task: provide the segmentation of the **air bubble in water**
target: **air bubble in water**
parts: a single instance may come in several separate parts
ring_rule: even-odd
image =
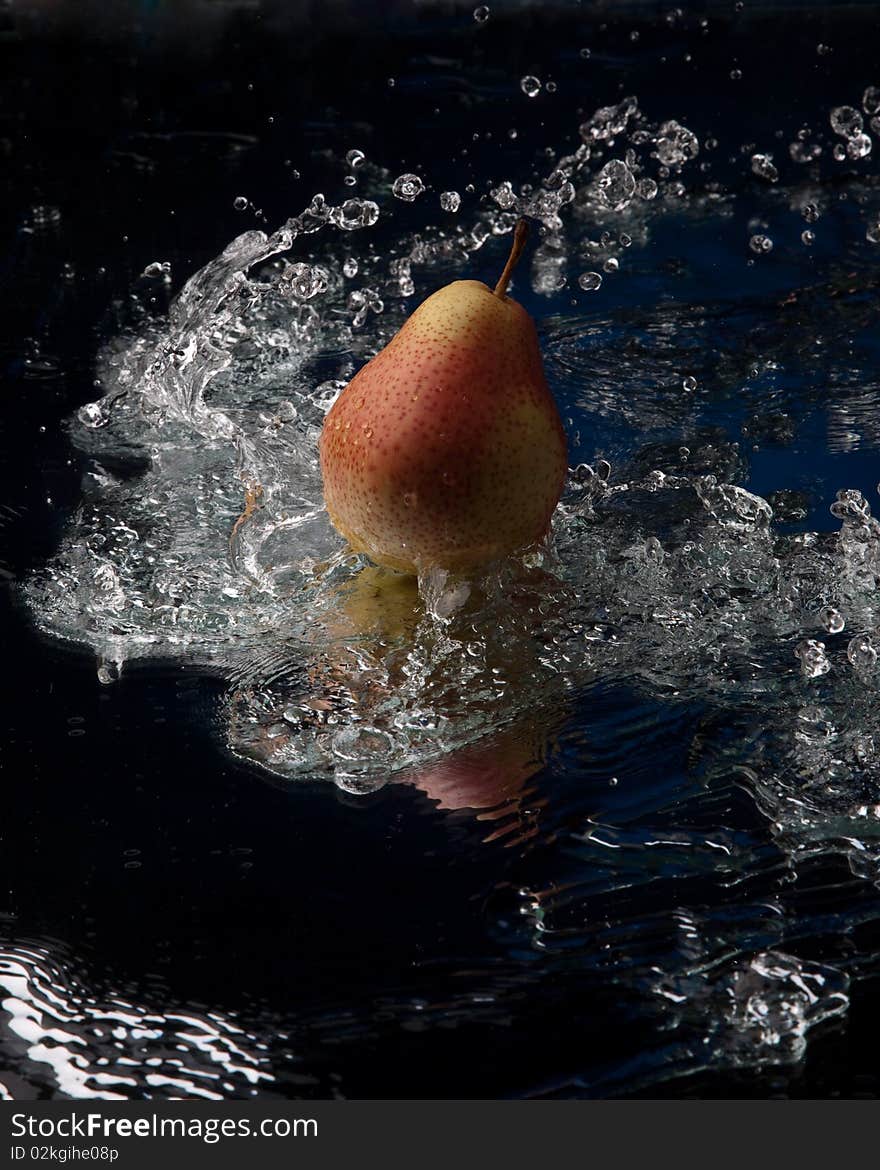
[[[820,611],[819,616],[820,623],[827,632],[831,634],[836,634],[842,632],[845,627],[845,619],[838,609],[832,606],[826,606]]]
[[[856,669],[865,670],[873,669],[877,662],[877,650],[873,647],[872,638],[867,634],[861,634],[854,637],[847,646],[847,657],[849,661]]]
[[[729,76],[731,80],[737,81],[742,79],[742,72],[739,68],[735,68],[730,71]]]
[[[770,182],[777,182],[779,177],[779,173],[772,160],[772,155],[757,153],[751,157],[751,169],[754,174]]]
[[[358,167],[365,161],[365,154],[361,151],[357,149],[352,149],[346,153],[346,163],[353,169]]]
[[[804,245],[811,246],[815,241],[815,233],[809,230],[804,230],[801,234],[801,239]]]
[[[770,252],[773,248],[773,242],[771,238],[762,234],[754,234],[749,241],[749,246],[752,251],[757,254],[765,254]]]
[[[880,220],[876,220],[868,226],[866,230],[866,239],[872,243],[880,243]]]
[[[245,211],[249,205],[249,202],[247,198],[243,196],[238,196],[233,201],[233,206],[236,211]]]
[[[531,75],[527,75],[522,78],[520,83],[520,87],[523,93],[530,98],[535,98],[541,89],[542,83],[538,78]]]
[[[637,192],[640,197],[645,200],[652,200],[658,195],[658,185],[655,180],[648,178],[642,178],[637,185]]]
[[[803,219],[809,223],[815,223],[820,217],[820,213],[818,207],[815,203],[809,202],[802,206],[801,212]]]
[[[698,384],[696,379],[692,376],[686,376],[683,380],[682,385],[684,390],[691,392],[696,390]]]
[[[441,193],[440,198],[440,204],[442,209],[449,212],[457,212],[461,204],[461,197],[457,191],[446,191]]]
[[[810,680],[823,676],[830,671],[831,665],[825,653],[825,644],[820,641],[809,639],[799,643],[795,650],[795,655],[799,658],[803,675]]]
[[[612,273],[617,271],[619,267],[619,261],[614,257],[610,257],[603,263],[603,268],[606,273]]]
[[[482,5],[474,9],[473,17],[476,22],[482,24],[487,22],[490,16],[490,10],[488,6]]]
[[[347,278],[351,278],[357,275],[359,268],[357,260],[352,257],[346,257],[343,263],[343,273]]]
[[[835,133],[847,139],[854,139],[863,131],[863,119],[861,113],[852,106],[840,106],[832,109],[829,116],[831,126]]]
[[[405,173],[396,178],[392,186],[392,193],[398,198],[407,202],[412,202],[426,189],[422,180],[417,174]]]
[[[601,286],[602,282],[602,278],[601,274],[592,271],[583,273],[578,277],[578,283],[581,288],[586,291],[597,291]]]

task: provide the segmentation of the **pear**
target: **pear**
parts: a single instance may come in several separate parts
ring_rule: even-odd
[[[529,314],[506,294],[510,275],[524,247],[528,228],[523,219],[516,226],[511,254],[495,290],[476,280],[456,280],[426,299],[384,349],[357,373],[328,412],[319,442],[325,502],[332,523],[354,549],[380,565],[408,574],[421,574],[435,568],[458,572],[470,570],[535,545],[545,536],[566,475],[567,455],[563,426],[545,378],[535,326]]]

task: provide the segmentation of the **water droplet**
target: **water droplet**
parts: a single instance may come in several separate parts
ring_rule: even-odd
[[[157,280],[161,280],[166,283],[170,283],[171,275],[171,267],[170,262],[157,262],[149,263],[142,273],[142,278]]]
[[[586,47],[582,47],[579,52],[579,56],[583,59],[589,59],[591,56],[591,50]]]
[[[311,266],[301,262],[293,264],[285,264],[278,286],[280,290],[289,294],[295,301],[302,302],[310,300],[326,291],[329,286],[330,278],[328,271],[319,265]]]
[[[557,84],[552,80],[547,82],[545,86],[546,92],[551,93],[555,93],[557,90]]]
[[[696,157],[699,152],[699,141],[694,133],[673,119],[662,124],[659,129],[656,144],[656,156],[664,166],[678,168],[686,162]]]
[[[636,190],[636,179],[624,161],[616,159],[608,162],[600,171],[595,182],[595,192],[600,202],[614,210],[622,210],[629,204]]]
[[[249,205],[249,202],[247,198],[243,196],[238,196],[233,201],[233,206],[236,211],[245,211]]]
[[[870,115],[880,112],[880,88],[873,86],[868,86],[864,91],[862,101],[863,110]]]
[[[833,634],[840,633],[845,627],[845,619],[838,609],[832,606],[826,606],[820,611],[819,616],[820,623],[827,632]]]
[[[88,403],[80,407],[77,412],[77,416],[80,422],[85,426],[91,429],[97,429],[106,425],[109,421],[109,414],[107,414],[101,402],[97,401]]]
[[[473,17],[476,22],[482,24],[487,22],[490,16],[490,10],[488,6],[482,5],[474,9]]]
[[[756,153],[751,158],[751,169],[754,174],[770,182],[777,182],[779,177],[779,173],[772,160],[772,155]]]
[[[742,72],[739,68],[735,68],[730,71],[729,76],[731,80],[737,81],[742,79]]]
[[[607,273],[612,273],[617,271],[619,267],[619,261],[614,257],[610,257],[603,263],[603,270]]]
[[[412,202],[426,189],[422,180],[417,174],[406,173],[397,177],[392,185],[392,193],[398,198],[407,202]]]
[[[449,212],[457,212],[461,203],[461,197],[457,191],[446,191],[440,194],[440,204],[442,209]]]
[[[353,231],[372,226],[379,219],[379,206],[373,201],[364,199],[352,198],[344,202],[341,206],[329,209],[329,220],[338,227],[347,231]]]
[[[355,149],[347,151],[346,158],[346,162],[353,170],[361,165],[365,159],[365,154],[361,150]]]
[[[658,184],[653,179],[647,178],[643,178],[637,184],[637,192],[640,197],[645,200],[652,200],[658,195]]]
[[[527,75],[522,78],[520,82],[520,87],[523,93],[530,98],[535,98],[542,88],[542,83],[538,78],[531,75]]]
[[[809,223],[815,223],[820,217],[819,207],[815,203],[809,202],[802,206],[801,212],[803,219]]]
[[[592,271],[583,273],[578,277],[578,283],[581,288],[586,291],[596,291],[601,287],[602,281],[602,276],[597,272]]]
[[[820,641],[809,639],[799,643],[795,650],[795,656],[799,658],[803,675],[810,680],[826,675],[830,670],[831,666],[825,652],[825,644]]]
[[[346,257],[343,263],[343,273],[345,277],[352,278],[357,275],[359,268],[358,261],[352,257]]]
[[[873,645],[871,636],[867,634],[861,634],[855,636],[849,643],[847,647],[847,657],[849,661],[857,670],[869,670],[875,668],[877,661],[877,651]]]
[[[504,210],[511,210],[516,204],[517,200],[510,181],[505,180],[495,188],[490,190],[490,196],[496,204]]]
[[[684,390],[691,392],[697,389],[698,384],[696,378],[691,375],[684,377],[682,384]]]
[[[880,243],[880,220],[876,220],[868,226],[866,230],[866,239],[872,243]]]
[[[832,109],[829,116],[829,120],[832,128],[836,134],[847,139],[853,139],[863,131],[863,121],[862,114],[852,106],[840,106]]]
[[[789,150],[790,156],[794,162],[801,164],[809,163],[820,156],[822,152],[821,146],[816,143],[808,143],[801,141],[790,143]]]
[[[816,51],[819,56],[826,56],[830,54],[832,50],[831,46],[821,42],[816,45]]]
[[[619,237],[619,242],[622,247],[627,248],[632,245],[632,238],[626,233],[621,233]]]
[[[804,245],[811,246],[815,241],[815,233],[807,229],[801,233],[801,239]]]
[[[870,154],[872,149],[872,139],[865,133],[859,133],[849,140],[846,147],[847,155],[853,159],[863,158]]]
[[[762,234],[754,234],[749,241],[749,246],[752,251],[757,254],[765,254],[770,252],[773,248],[773,242],[771,238]]]

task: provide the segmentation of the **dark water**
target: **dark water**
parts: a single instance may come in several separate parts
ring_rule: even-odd
[[[865,237],[880,209],[874,154],[834,161],[829,112],[880,83],[872,53],[873,8],[752,7],[691,10],[495,4],[485,26],[454,7],[331,5],[299,17],[269,4],[47,12],[0,9],[3,188],[0,568],[5,588],[0,913],[0,1081],[10,1096],[344,1096],[875,1095],[876,984],[880,946],[874,662],[850,641],[875,629],[875,534],[861,512],[829,514],[840,488],[876,501],[878,414],[876,307],[880,246]],[[146,336],[185,280],[245,229],[273,230],[321,190],[334,205],[347,198],[345,153],[356,146],[389,176],[371,176],[384,216],[347,246],[366,273],[413,231],[433,239],[440,190],[457,189],[470,227],[488,184],[535,182],[581,142],[578,125],[630,93],[653,126],[673,118],[696,133],[702,150],[681,172],[682,189],[613,215],[579,199],[560,213],[565,231],[515,290],[539,323],[549,376],[569,429],[572,464],[611,462],[610,492],[596,475],[571,482],[549,572],[472,618],[498,626],[506,693],[467,705],[468,680],[447,665],[424,688],[439,747],[371,793],[340,790],[317,749],[313,777],[295,745],[320,743],[320,729],[278,714],[303,693],[303,660],[329,690],[349,685],[334,654],[271,623],[261,630],[245,600],[221,613],[248,626],[241,660],[204,642],[130,649],[143,630],[120,608],[118,628],[74,587],[78,552],[118,514],[145,527],[157,492],[155,541],[200,533],[199,555],[221,564],[241,493],[224,445],[195,428],[200,464],[184,467],[187,431],[145,432],[134,408],[92,439],[70,416],[99,395],[97,354],[117,336]],[[211,390],[247,431],[261,407],[335,377],[461,265],[439,256],[359,339],[322,329],[304,367],[243,357]],[[109,632],[129,646],[121,677],[107,686],[96,677],[95,647]],[[770,500],[773,523],[733,513],[746,497],[715,497],[705,475]],[[824,641],[832,670],[807,679],[793,651],[805,637]],[[467,258],[468,274],[492,281],[507,242],[491,239]],[[408,170],[424,175],[431,188],[410,207],[389,195],[390,180]],[[791,161],[789,146],[806,123],[824,151],[812,167]],[[295,622],[327,617],[326,597],[310,608],[280,596]],[[516,642],[520,608],[534,613],[538,594],[550,610]],[[202,480],[212,468],[231,495],[207,506]],[[558,86],[529,100],[518,82],[531,73]],[[779,181],[754,175],[750,158],[772,152]],[[845,633],[821,628],[824,606],[844,613]],[[450,655],[441,638],[420,626],[419,647]],[[155,260],[171,263],[171,283],[141,274]],[[615,238],[587,260],[584,242],[606,230]],[[580,291],[579,272],[603,272],[599,292]],[[333,266],[337,240],[303,254]],[[277,471],[279,496],[311,485]],[[748,247],[756,233],[774,240],[766,255]],[[657,469],[682,486],[655,491]],[[122,576],[129,599],[149,591]]]

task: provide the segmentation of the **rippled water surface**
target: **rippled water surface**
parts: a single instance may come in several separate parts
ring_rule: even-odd
[[[326,133],[324,193],[298,183],[276,225],[242,170],[234,208],[247,228],[198,269],[158,259],[145,264],[90,350],[96,385],[65,412],[57,450],[81,476],[46,548],[9,576],[24,641],[37,629],[52,667],[32,726],[64,744],[20,799],[9,873],[18,876],[0,944],[2,1086],[8,1096],[114,1097],[624,1095],[636,1093],[840,1092],[811,1065],[815,1048],[855,1076],[849,1029],[870,1009],[880,967],[880,717],[877,713],[880,523],[875,519],[880,431],[876,300],[880,266],[880,94],[859,71],[767,108],[729,95],[768,30],[730,7],[706,25],[674,11],[648,23],[583,24],[586,54],[551,34],[541,73],[413,58],[400,84],[430,95],[449,134],[448,85],[469,95],[468,133],[447,156],[406,165],[355,123]],[[374,568],[345,549],[323,510],[316,444],[325,413],[352,374],[387,342],[426,294],[463,274],[494,283],[518,215],[533,221],[532,244],[511,289],[537,320],[548,377],[567,427],[571,469],[550,537],[540,549],[467,581],[434,574],[413,582]],[[675,60],[683,69],[716,36],[700,102],[654,80]],[[799,30],[805,78],[846,47],[813,39],[822,23]],[[34,385],[58,372],[34,345],[19,369]],[[469,18],[469,39],[497,20],[525,20],[504,10]],[[52,230],[51,207],[22,225],[32,234]],[[221,143],[235,158],[253,144],[229,134]],[[461,21],[435,34],[465,38]],[[156,143],[131,143],[149,161]],[[32,832],[42,860],[26,860]]]

